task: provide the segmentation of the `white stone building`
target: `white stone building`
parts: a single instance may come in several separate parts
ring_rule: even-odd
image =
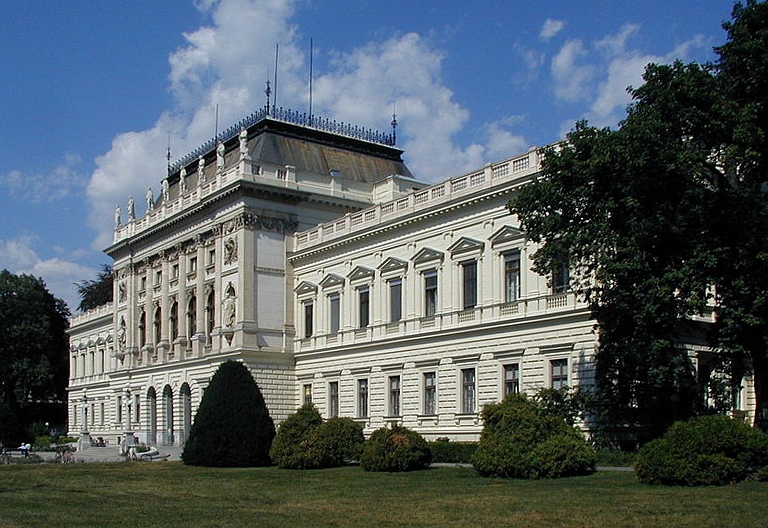
[[[430,438],[477,439],[482,426],[478,417],[483,404],[500,400],[507,392],[592,383],[596,336],[587,310],[566,287],[565,276],[543,277],[530,271],[531,248],[505,205],[540,168],[537,149],[432,186],[414,180],[392,138],[322,120],[310,122],[295,114],[260,111],[171,166],[159,198],[148,192],[146,215],[138,218],[131,198],[126,218],[117,210],[114,243],[105,252],[114,259],[114,302],[76,318],[72,321],[69,402],[69,434],[86,431],[115,443],[129,427],[146,443],[184,443],[206,385],[221,362],[232,359],[247,363],[264,395],[272,417],[278,422],[306,401],[313,401],[324,416],[349,416],[362,422],[366,433],[394,422],[408,426]]]

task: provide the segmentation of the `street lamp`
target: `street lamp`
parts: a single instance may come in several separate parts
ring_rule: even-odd
[[[131,423],[132,401],[132,396],[129,384],[125,384],[124,390],[125,424],[125,430],[123,446],[123,452],[126,454],[130,454],[135,452],[136,445],[134,433]]]

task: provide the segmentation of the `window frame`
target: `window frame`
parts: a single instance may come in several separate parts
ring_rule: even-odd
[[[522,296],[522,252],[518,249],[502,252],[504,271],[503,269],[504,283],[504,299],[506,303],[518,302]],[[518,263],[515,268],[509,264],[514,262]],[[510,277],[514,277],[514,286],[511,282]]]
[[[388,416],[393,417],[397,417],[402,415],[402,379],[401,375],[390,375],[388,378]]]
[[[512,394],[520,394],[521,370],[519,362],[512,362],[510,363],[506,363],[502,365],[502,399]],[[508,378],[507,373],[514,371],[516,375],[512,378]],[[508,390],[510,386],[514,386],[514,390]]]
[[[427,371],[422,374],[422,407],[423,415],[428,416],[432,416],[437,415],[437,371]],[[431,384],[427,382],[431,379]]]
[[[461,272],[461,284],[462,306],[464,310],[471,310],[477,307],[478,303],[478,261],[474,259],[460,262]]]
[[[357,414],[359,418],[368,418],[370,410],[369,408],[370,386],[369,378],[360,378],[357,383]]]
[[[473,414],[477,412],[477,371],[476,367],[468,367],[460,369],[460,374],[461,414]],[[467,380],[467,374],[471,374],[471,380]]]
[[[339,381],[330,381],[328,384],[328,418],[334,418],[339,416]]]
[[[435,268],[431,268],[423,271],[422,273],[424,290],[424,313],[425,317],[434,317],[438,312],[438,306],[439,290],[438,292],[439,283],[438,270]]]

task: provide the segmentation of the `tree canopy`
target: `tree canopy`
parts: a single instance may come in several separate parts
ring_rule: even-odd
[[[82,312],[92,309],[107,303],[113,300],[113,274],[111,265],[105,264],[94,280],[86,280],[76,283],[76,290],[81,299],[77,309]]]
[[[8,416],[15,415],[23,422],[23,418],[29,418],[29,408],[36,402],[63,401],[68,380],[68,338],[67,333],[69,312],[64,301],[56,298],[48,291],[42,279],[23,274],[17,275],[3,269],[0,273],[0,402]],[[5,424],[7,419],[3,419],[0,428]]]
[[[670,423],[701,411],[703,400],[683,340],[714,347],[718,366],[734,375],[736,385],[745,373],[753,374],[758,404],[756,425],[768,429],[768,273],[768,177],[766,170],[768,119],[768,5],[752,0],[734,7],[731,21],[724,24],[728,41],[716,50],[717,62],[647,66],[642,87],[628,89],[633,99],[626,118],[616,130],[594,128],[581,121],[562,144],[546,149],[541,174],[508,204],[531,240],[541,244],[534,256],[534,270],[547,274],[565,259],[571,264],[573,286],[588,302],[601,337],[596,357],[596,390],[606,424],[642,431],[640,441],[659,436]],[[694,317],[707,311],[707,303],[713,304],[717,325],[712,333]]]

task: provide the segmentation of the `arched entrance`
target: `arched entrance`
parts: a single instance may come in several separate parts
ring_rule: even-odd
[[[185,443],[189,437],[192,421],[192,416],[191,389],[188,383],[184,382],[182,385],[180,391],[182,419],[182,428],[180,440],[181,444]]]
[[[174,419],[173,396],[173,392],[170,385],[166,385],[163,390],[164,414],[164,421],[163,444],[170,445],[174,444]]]
[[[157,396],[154,387],[149,387],[147,394],[148,420],[147,437],[147,443],[151,445],[157,445]]]

